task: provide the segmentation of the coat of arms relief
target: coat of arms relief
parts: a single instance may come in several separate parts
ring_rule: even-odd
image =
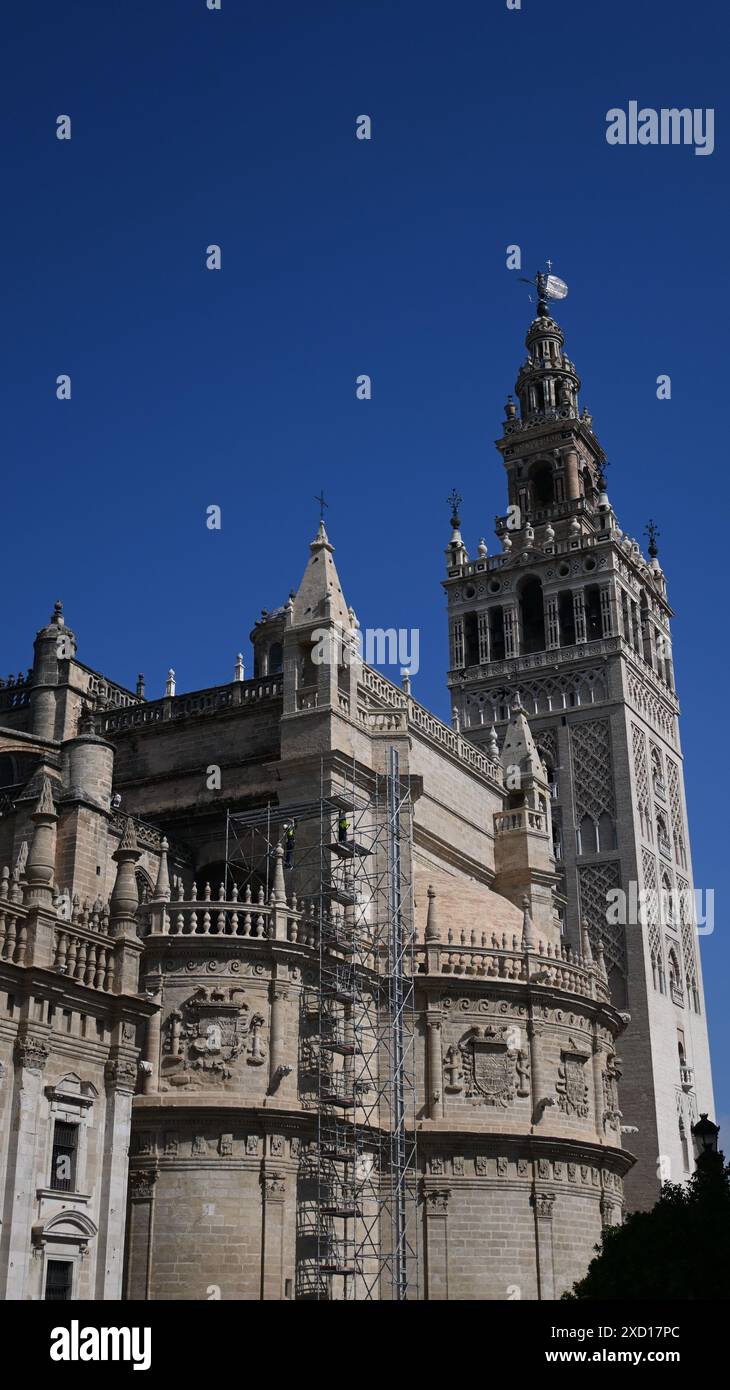
[[[589,1114],[589,1090],[585,1066],[589,1055],[581,1050],[571,1037],[569,1041],[569,1050],[562,1050],[556,1089],[558,1093],[558,1104],[566,1115],[576,1115],[580,1118],[587,1118]]]
[[[529,1065],[526,1054],[519,1045],[513,1026],[499,1028],[488,1025],[469,1029],[456,1045],[452,1045],[446,1052],[444,1066],[446,1079],[445,1090],[447,1094],[462,1094],[476,1104],[507,1107],[516,1096],[525,1097],[529,1095]]]
[[[265,1020],[262,1014],[252,1011],[241,988],[201,987],[177,1008],[173,1008],[166,1020],[163,1059],[163,1077],[172,1086],[198,1086],[224,1083],[233,1077],[238,1065],[260,1066],[266,1061],[267,1051],[263,1036]]]

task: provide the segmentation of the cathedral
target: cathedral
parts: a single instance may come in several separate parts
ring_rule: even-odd
[[[346,600],[323,522],[311,544],[299,587],[253,625],[253,677],[238,657],[229,684],[178,694],[173,672],[160,699],[121,686],[82,661],[94,642],[76,637],[59,603],[36,636],[31,670],[0,683],[0,1225],[0,1297],[21,1300],[556,1299],[584,1274],[603,1229],[656,1199],[662,1179],[682,1181],[694,1170],[693,1126],[713,1105],[665,580],[652,527],[647,555],[620,527],[607,494],[603,453],[548,301],[541,296],[497,445],[507,473],[507,511],[496,523],[499,552],[467,554],[455,494],[444,581],[448,602],[450,725],[361,659],[356,615]]]

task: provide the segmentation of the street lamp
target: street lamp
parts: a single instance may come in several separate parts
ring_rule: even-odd
[[[697,1153],[699,1158],[706,1154],[717,1153],[718,1149],[718,1141],[719,1127],[708,1119],[707,1113],[701,1113],[699,1121],[692,1128],[692,1135],[696,1142]]]

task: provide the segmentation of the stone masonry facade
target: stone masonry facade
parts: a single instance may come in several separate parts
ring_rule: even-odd
[[[666,625],[664,577],[626,549],[588,458],[594,493],[573,498],[578,468],[561,444],[568,510],[550,521],[546,473],[523,460],[514,409],[503,444],[522,530],[503,527],[504,555],[469,562],[455,516],[448,560],[454,718],[450,728],[358,657],[356,616],[346,603],[324,525],[319,526],[298,590],[253,627],[254,674],[211,689],[178,694],[172,672],[162,699],[122,688],[81,662],[60,605],[36,637],[33,669],[0,689],[0,950],[0,1278],[5,1298],[225,1300],[391,1297],[384,1147],[389,1122],[382,1048],[364,1066],[361,1037],[386,1023],[378,949],[352,967],[354,913],[376,928],[390,884],[379,793],[397,754],[399,795],[407,795],[410,819],[401,849],[412,1052],[409,1297],[439,1300],[557,1299],[585,1270],[604,1227],[622,1220],[625,1180],[635,1183],[635,1203],[652,1200],[658,1151],[684,1162],[678,1116],[691,1148],[692,1096],[711,1108],[696,935],[683,920],[616,932],[606,915],[606,893],[638,871],[661,882],[667,838],[682,851],[670,874],[691,883],[671,678],[639,660],[619,589],[649,591],[647,624]],[[574,368],[560,366],[560,332],[544,314],[531,329],[535,381],[526,367],[524,434],[569,429],[600,463],[588,422],[578,415]],[[357,1200],[322,1199],[323,1103],[344,1106],[339,1132],[374,1136]],[[553,578],[567,564],[574,594],[588,559],[612,592],[566,605]],[[362,1253],[350,1264],[327,1253],[338,1234]],[[563,379],[563,401],[541,383],[546,360]],[[518,581],[545,574],[547,609]],[[678,1013],[693,1015],[683,1032],[685,1075],[677,1067]],[[359,974],[356,1008],[341,993],[346,972]],[[628,1093],[639,1131],[624,1149]],[[539,648],[564,623],[572,644]],[[564,420],[527,421],[539,409],[569,411]],[[326,1019],[322,979],[335,979]],[[357,806],[369,807],[370,829],[359,829]],[[316,660],[323,633],[333,658]],[[583,839],[569,844],[574,817]]]

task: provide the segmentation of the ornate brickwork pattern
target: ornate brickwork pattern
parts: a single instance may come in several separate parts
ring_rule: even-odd
[[[642,849],[642,868],[645,897],[645,908],[649,946],[651,955],[655,986],[664,987],[665,971],[663,943],[659,925],[658,881],[655,855],[647,849]]]
[[[693,904],[691,899],[689,882],[677,876],[678,915],[680,924],[684,974],[691,1002],[695,1002],[694,998],[697,985],[697,968],[695,948],[695,934]]]
[[[646,748],[646,739],[642,730],[632,723],[632,737],[633,759],[637,801],[643,812],[643,819],[648,819],[650,805],[648,767]]]
[[[642,852],[642,868],[644,884],[647,920],[650,924],[657,924],[659,919],[658,900],[658,882],[655,856],[652,852],[644,848]]]
[[[571,743],[574,774],[576,817],[579,823],[586,814],[598,822],[603,812],[615,819],[615,802],[613,784],[610,733],[608,720],[596,720],[574,724],[571,729]]]
[[[628,690],[631,701],[639,713],[671,743],[675,742],[674,716],[648,689],[638,677],[630,676],[628,680]]]
[[[600,672],[591,672],[537,680],[532,678],[518,683],[520,694],[528,716],[546,713],[556,710],[564,710],[603,702],[607,697],[605,679]]]
[[[680,790],[680,775],[678,765],[668,758],[666,759],[670,812],[677,861],[682,867],[686,867],[685,841],[684,837],[682,805]]]
[[[592,945],[596,946],[599,939],[603,940],[607,967],[615,966],[625,977],[626,970],[625,928],[621,923],[607,923],[607,897],[610,891],[620,887],[620,867],[618,861],[580,867],[578,871],[581,919],[588,930]]]

